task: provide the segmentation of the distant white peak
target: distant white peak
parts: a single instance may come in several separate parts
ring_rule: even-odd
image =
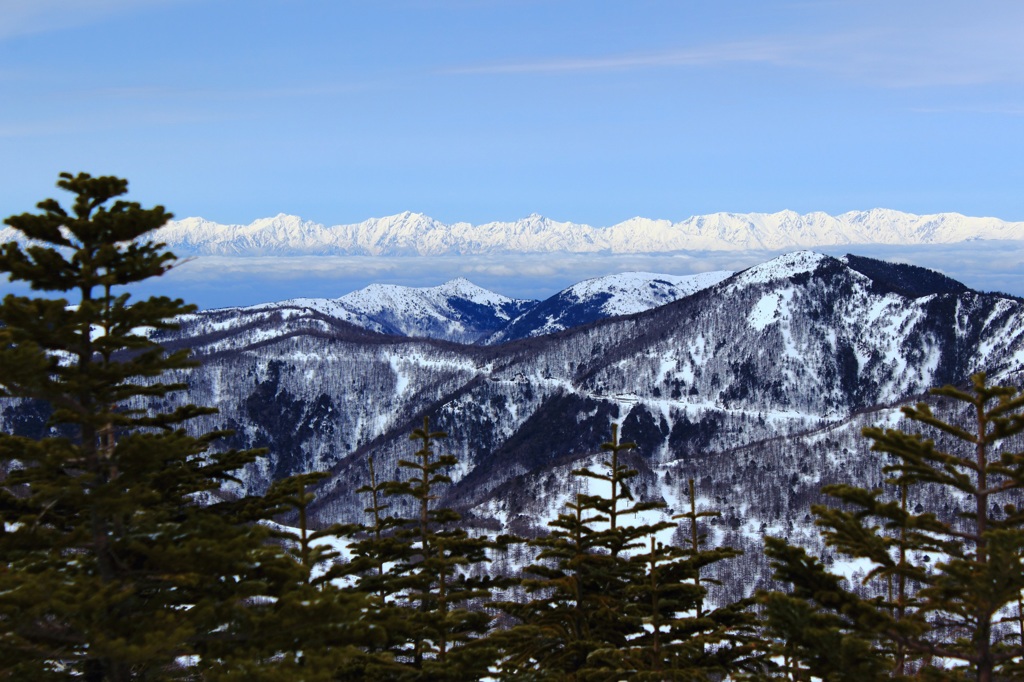
[[[635,216],[616,224],[612,227],[630,228],[672,227],[673,222],[666,219],[654,219],[641,216]]]
[[[405,211],[389,218],[384,218],[379,220],[389,220],[394,222],[407,223],[418,223],[425,222],[432,223],[436,221],[422,213],[409,211]]]
[[[506,229],[511,228],[517,231],[523,231],[535,233],[541,233],[547,231],[554,231],[570,229],[591,229],[569,222],[565,222],[557,221],[537,213],[533,213],[526,217],[512,222],[496,222],[489,225]]]
[[[653,284],[660,283],[674,287],[685,286],[703,279],[707,279],[706,275],[710,275],[712,279],[718,274],[722,274],[722,279],[733,273],[723,271],[722,273],[705,273],[694,275],[675,275],[646,272],[627,272],[588,279],[570,288],[574,290],[581,290],[602,292],[611,289],[624,289],[649,287]]]
[[[570,287],[567,291],[583,300],[606,294],[611,296],[601,307],[607,315],[620,315],[637,313],[669,303],[715,285],[733,274],[727,270],[689,275],[673,275],[644,272],[629,272],[590,279]]]
[[[435,287],[422,289],[422,291],[431,293],[445,297],[457,297],[483,304],[502,304],[514,300],[478,286],[462,276],[451,280]]]
[[[377,311],[391,309],[408,309],[412,307],[419,309],[445,306],[449,298],[464,298],[483,305],[502,305],[513,300],[480,287],[464,278],[458,278],[434,287],[412,287],[388,284],[373,284],[337,299],[338,303],[365,311]]]
[[[282,212],[272,217],[254,221],[257,223],[261,222],[292,223],[312,222],[303,220],[301,217],[293,214],[289,214]]]
[[[518,223],[538,224],[569,225],[574,225],[577,224],[570,221],[558,221],[539,213],[534,212],[525,217],[513,222]]]
[[[849,217],[851,219],[860,220],[883,219],[890,220],[895,219],[913,221],[920,217],[915,214],[880,207],[866,210],[856,210],[847,212],[840,215],[839,218]]]
[[[810,273],[817,269],[822,262],[831,257],[811,251],[795,251],[778,257],[767,262],[753,267],[739,274],[735,283],[737,285],[746,284],[767,283],[789,278],[800,273]]]

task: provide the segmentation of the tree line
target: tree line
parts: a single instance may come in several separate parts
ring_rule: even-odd
[[[151,236],[171,214],[124,200],[124,179],[62,174],[58,186],[74,196],[69,210],[52,198],[5,222],[26,238],[0,246],[0,271],[48,296],[6,296],[0,306],[0,388],[5,398],[43,403],[51,414],[42,434],[0,433],[0,675],[13,680],[566,680],[873,679],[1002,680],[1024,675],[1024,509],[1024,456],[1017,448],[1024,425],[1024,394],[976,375],[968,386],[935,389],[935,398],[961,408],[948,420],[923,402],[903,410],[923,433],[874,428],[864,430],[881,462],[885,486],[868,490],[851,482],[824,488],[833,503],[811,507],[830,555],[820,559],[781,538],[766,537],[764,551],[784,589],[712,599],[714,569],[726,570],[741,550],[708,544],[704,525],[720,511],[699,508],[696,481],[687,479],[689,508],[668,520],[652,521],[665,503],[636,499],[626,453],[636,448],[612,425],[597,465],[575,469],[571,475],[593,485],[574,494],[539,538],[467,531],[458,512],[438,503],[458,460],[441,449],[444,437],[426,418],[411,432],[412,451],[392,480],[378,480],[371,458],[359,492],[366,504],[363,522],[312,528],[307,516],[323,473],[305,473],[275,481],[264,494],[230,494],[239,472],[265,453],[223,446],[227,432],[192,433],[189,422],[216,409],[190,405],[161,410],[162,398],[188,387],[166,377],[194,365],[187,349],[167,351],[150,337],[195,308],[169,296],[131,300],[132,285],[175,268],[176,258]],[[960,501],[953,514],[930,506],[919,490],[940,490]],[[511,552],[527,564],[517,576],[492,568]],[[857,567],[855,581],[828,570],[841,562]]]

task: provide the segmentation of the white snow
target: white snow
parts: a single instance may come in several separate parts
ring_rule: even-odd
[[[797,251],[783,255],[739,273],[731,285],[731,290],[738,290],[752,284],[764,284],[790,278],[797,274],[813,272],[828,256],[809,251]]]
[[[586,280],[564,290],[563,294],[571,294],[581,301],[586,301],[601,295],[611,294],[611,298],[603,304],[602,310],[607,316],[626,315],[641,312],[669,303],[715,285],[732,275],[732,271],[714,271],[691,275],[672,275],[643,272],[628,272]]]
[[[791,287],[783,290],[764,295],[753,307],[748,315],[747,320],[751,327],[759,331],[781,319],[787,319],[789,314],[788,304],[792,299],[794,291]]]
[[[180,255],[425,255],[516,252],[633,253],[696,250],[780,249],[849,244],[918,244],[953,243],[973,239],[1024,239],[1024,222],[1010,222],[988,217],[969,217],[954,213],[917,215],[884,209],[873,209],[832,216],[819,212],[802,215],[792,211],[741,214],[727,213],[694,216],[678,222],[637,217],[609,227],[555,221],[535,214],[516,221],[473,225],[464,222],[445,224],[419,213],[408,212],[353,224],[328,226],[285,214],[257,220],[247,225],[223,225],[196,216],[168,223],[155,236]],[[10,227],[0,229],[0,241],[17,240],[22,236]]]

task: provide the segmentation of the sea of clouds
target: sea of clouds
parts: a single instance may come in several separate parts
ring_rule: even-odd
[[[146,289],[183,298],[204,308],[248,305],[300,297],[336,298],[375,282],[427,288],[463,276],[478,285],[513,298],[544,299],[582,280],[623,272],[638,271],[682,275],[719,270],[741,270],[768,260],[783,252],[759,251],[689,252],[662,254],[540,254],[485,256],[383,257],[355,256],[287,257],[197,257],[182,264]],[[922,266],[939,271],[975,289],[1024,296],[1024,241],[976,241],[953,244],[918,246],[888,246],[880,245],[821,247],[814,250],[831,255],[854,254]]]
[[[435,286],[456,277],[464,277],[482,287],[510,297],[542,300],[582,280],[616,273],[637,271],[682,275],[719,270],[741,270],[776,257],[783,251],[750,251],[683,252],[660,254],[549,254],[407,257],[340,256],[270,257],[239,257],[203,256],[186,259],[164,276],[132,287],[135,298],[156,294],[181,298],[204,309],[250,305],[299,297],[336,298],[373,283],[424,287]],[[914,246],[879,245],[820,247],[813,250],[831,255],[854,254],[922,266],[939,271],[975,289],[1024,296],[1024,242],[978,240],[953,244]],[[28,293],[25,286],[3,282],[0,293]]]

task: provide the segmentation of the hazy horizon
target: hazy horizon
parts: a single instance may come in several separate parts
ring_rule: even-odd
[[[542,300],[582,280],[625,272],[647,272],[671,275],[686,275],[718,270],[740,271],[797,249],[778,251],[683,252],[664,254],[532,254],[489,256],[371,256],[234,257],[202,256],[186,259],[166,275],[130,289],[136,298],[156,294],[181,298],[204,309],[244,306],[296,298],[338,298],[373,283],[419,287],[432,287],[461,276],[481,287],[512,298]],[[1024,242],[978,240],[956,244],[913,246],[847,245],[809,249],[837,257],[846,253],[917,265],[942,272],[972,288],[1024,297],[1024,274],[1018,265],[1024,260]],[[4,282],[1,290],[25,293],[24,288]]]

